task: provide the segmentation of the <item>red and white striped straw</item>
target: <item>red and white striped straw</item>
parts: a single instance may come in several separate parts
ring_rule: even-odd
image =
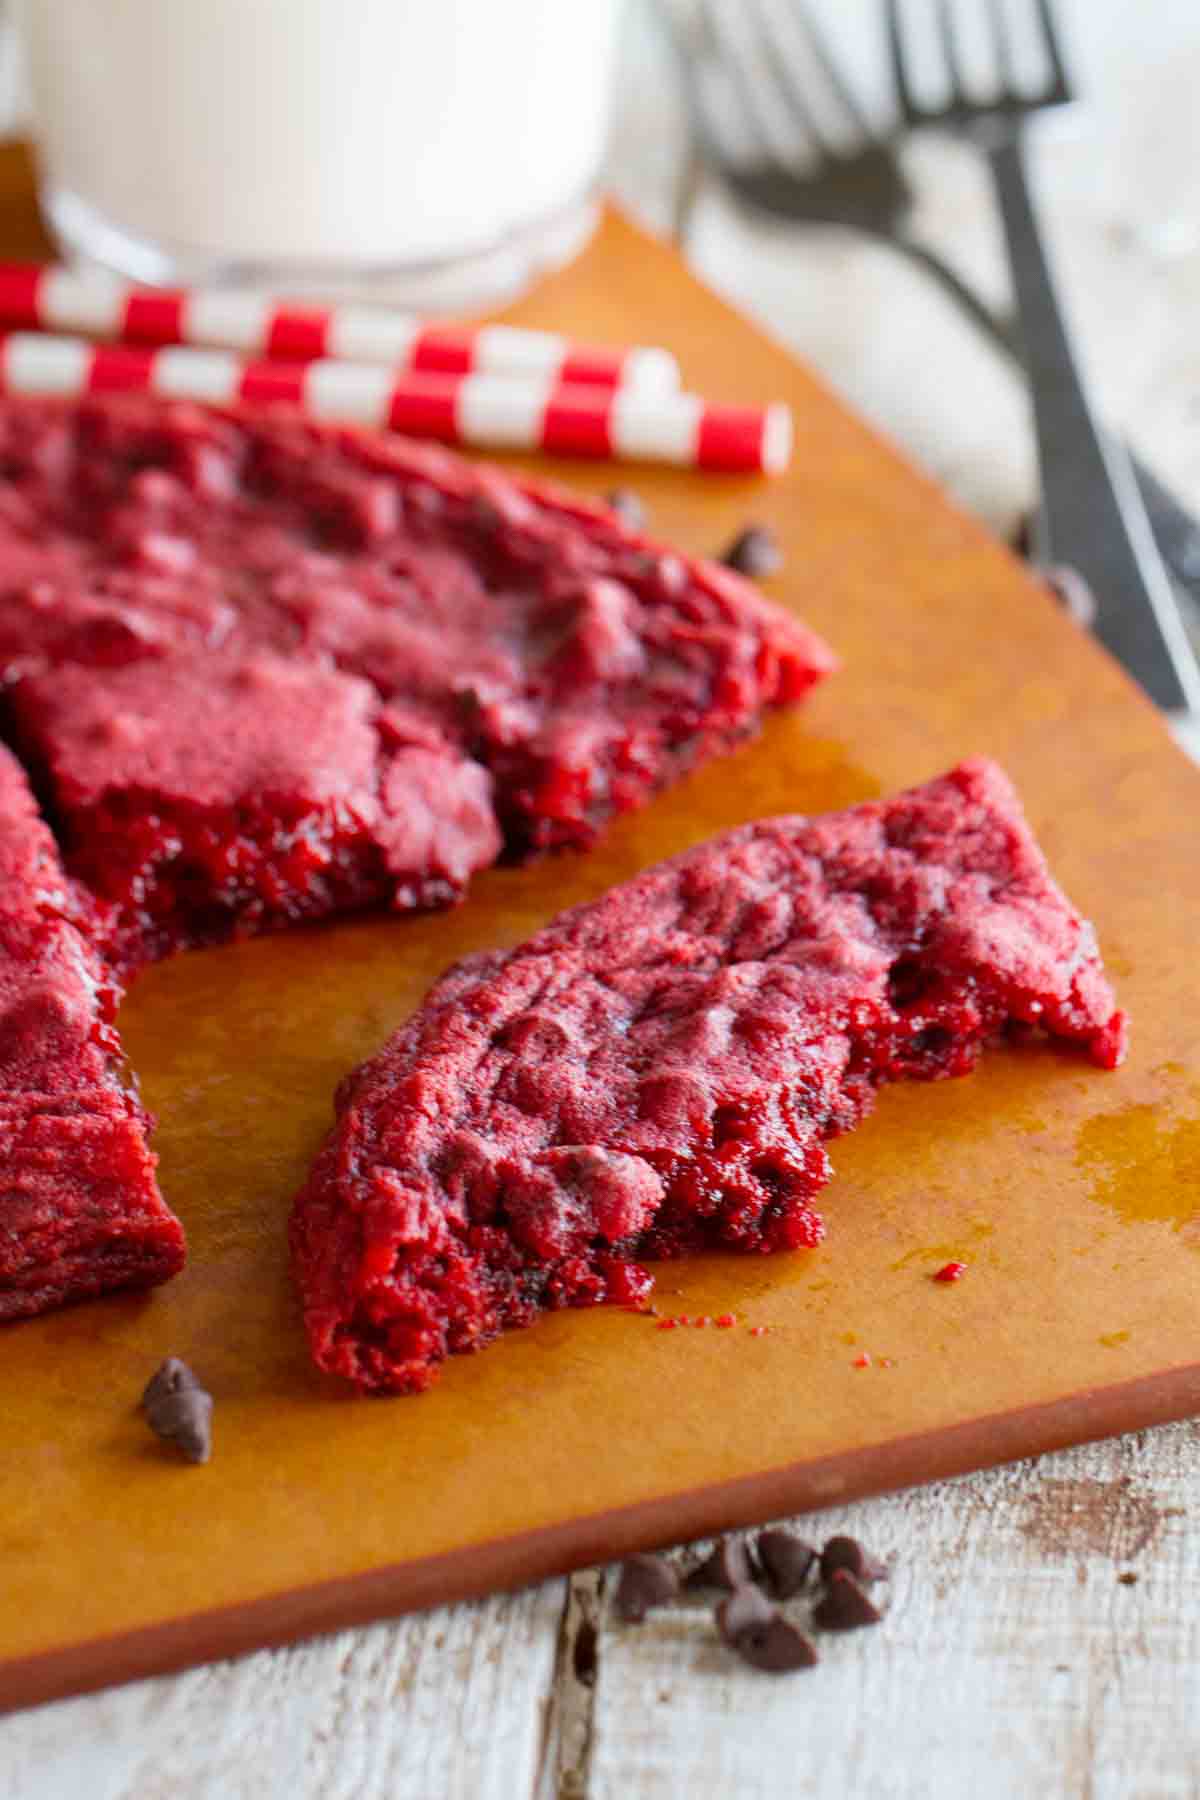
[[[0,393],[78,395],[118,392],[141,392],[213,403],[288,402],[313,419],[349,422],[482,449],[538,450],[557,455],[649,461],[713,470],[778,473],[787,465],[791,450],[793,421],[782,403],[761,408],[712,405],[696,395],[560,384],[546,376],[399,374],[385,367],[327,360],[298,363],[252,360],[222,351],[183,348],[141,349],[43,333],[0,334]]]
[[[185,345],[223,348],[276,360],[310,361],[323,358],[383,364],[415,372],[449,374],[483,373],[549,377],[562,384],[661,392],[679,388],[680,376],[675,356],[659,346],[613,349],[576,343],[558,334],[500,325],[460,326],[434,325],[382,308],[355,306],[320,307],[285,303],[260,295],[219,290],[170,290],[133,286],[102,270],[0,262],[0,326],[72,333],[146,346]]]

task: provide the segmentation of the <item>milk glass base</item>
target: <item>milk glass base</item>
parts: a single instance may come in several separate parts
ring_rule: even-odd
[[[596,226],[599,205],[590,194],[538,221],[515,229],[487,245],[457,257],[413,263],[316,264],[222,260],[182,244],[151,242],[131,234],[74,193],[45,183],[40,196],[44,216],[64,256],[98,263],[131,280],[151,285],[244,287],[275,294],[318,294],[326,298],[377,302],[417,312],[456,312],[494,306],[515,297],[542,275],[566,263],[583,248]]]

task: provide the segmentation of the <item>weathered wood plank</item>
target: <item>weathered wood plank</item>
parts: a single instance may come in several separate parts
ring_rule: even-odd
[[[815,1671],[775,1678],[742,1667],[717,1641],[708,1604],[659,1613],[640,1628],[605,1619],[599,1643],[592,1732],[590,1800],[649,1800],[682,1794],[770,1800],[785,1794],[921,1796],[971,1792],[975,1798],[1064,1794],[1084,1800],[1159,1800],[1200,1793],[1200,1718],[1195,1701],[1200,1644],[1200,1524],[1193,1511],[1200,1456],[1200,1425],[1183,1425],[813,1516],[796,1527],[817,1540],[846,1528],[894,1563],[889,1618],[878,1628],[818,1639],[823,1661]]]
[[[533,1791],[540,1758],[566,1584],[556,1580],[526,1591],[317,1640],[26,1712],[0,1721],[0,1800],[261,1800],[265,1796],[320,1796],[322,1800],[368,1800],[368,1796],[522,1800]]]
[[[912,1796],[971,1788],[979,1799],[1037,1792],[1099,1800],[1168,1800],[1200,1793],[1200,1727],[1193,1692],[1200,1647],[1200,1527],[1190,1509],[1200,1456],[1200,1425],[1184,1425],[796,1521],[814,1538],[846,1527],[894,1562],[889,1619],[878,1630],[822,1640],[819,1670],[778,1680],[742,1668],[717,1643],[705,1601],[670,1611],[635,1629],[610,1619],[597,1575],[575,1577],[565,1618],[563,1582],[21,1714],[0,1723],[0,1800],[87,1794],[89,1800],[253,1800],[272,1793],[348,1797],[430,1794],[501,1800],[624,1800],[628,1796],[812,1793]],[[600,1621],[594,1687],[576,1678],[575,1642],[586,1618]]]
[[[554,1681],[548,1711],[541,1765],[532,1800],[585,1800],[589,1792],[594,1700],[595,1662],[606,1581],[605,1570],[587,1570],[570,1577],[559,1632]]]

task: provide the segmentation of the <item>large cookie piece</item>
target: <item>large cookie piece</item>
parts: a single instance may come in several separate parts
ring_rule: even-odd
[[[634,1297],[649,1284],[637,1261],[710,1247],[767,1252],[817,1244],[824,1229],[811,1201],[830,1173],[824,1142],[858,1122],[883,1080],[965,1074],[994,1033],[1038,1027],[1113,1067],[1123,1052],[1124,1024],[1100,965],[1093,933],[1051,879],[1007,778],[992,764],[972,761],[920,789],[832,816],[765,819],[715,839],[558,918],[517,949],[466,959],[439,980],[414,1018],[338,1091],[336,1124],[293,1208],[292,1258],[316,1362],[372,1390],[420,1390],[447,1354],[476,1348],[546,1308]]]
[[[367,681],[260,651],[245,657],[145,659],[103,672],[72,665],[18,682],[10,703],[17,744],[49,793],[71,870],[107,909],[104,942],[115,963],[126,968],[178,949],[371,905],[434,905],[456,898],[474,870],[493,861],[500,847],[487,772],[446,739],[430,718],[383,707]]]
[[[10,690],[21,745],[44,778],[68,839],[68,866],[95,883],[115,843],[118,869],[105,884],[129,947],[141,936],[148,952],[379,900],[422,906],[456,897],[473,868],[497,855],[590,843],[609,818],[753,730],[765,709],[794,701],[835,665],[827,646],[730,570],[671,552],[632,531],[610,510],[425,446],[311,425],[287,411],[229,411],[119,395],[79,402],[8,399],[0,408],[0,679]],[[381,866],[317,812],[361,807],[365,728],[389,735],[366,810],[395,818],[412,796],[414,831],[383,851]],[[313,731],[320,737],[339,710],[347,721],[343,770],[322,742],[319,793],[304,738],[262,752],[262,733],[285,721],[285,661],[295,683],[311,682]],[[249,868],[226,874],[228,831],[217,821],[211,857],[182,817],[193,773],[222,806],[246,809]],[[286,853],[311,819],[324,867],[308,877]],[[250,698],[232,693],[237,669],[265,670],[257,728]],[[212,781],[223,748],[232,760],[242,731],[254,739],[233,780]],[[169,814],[167,829],[139,861],[129,839]],[[148,909],[130,897],[144,867],[156,897]],[[209,729],[195,732],[206,687],[213,697]],[[274,807],[283,844],[264,852]],[[111,803],[103,795],[106,757],[112,761]]]
[[[0,1320],[17,1318],[118,1287],[157,1284],[177,1272],[184,1260],[184,1234],[158,1192],[146,1114],[124,1083],[121,1050],[113,1021],[121,992],[107,967],[73,920],[87,909],[65,874],[18,764],[0,748]]]

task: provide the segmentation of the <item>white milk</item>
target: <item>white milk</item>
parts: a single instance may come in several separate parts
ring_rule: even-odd
[[[619,0],[17,0],[34,102],[45,195],[56,224],[75,237],[79,218],[103,255],[127,238],[145,261],[159,252],[165,269],[248,264],[368,271],[468,257],[564,213],[587,196],[603,154]]]

